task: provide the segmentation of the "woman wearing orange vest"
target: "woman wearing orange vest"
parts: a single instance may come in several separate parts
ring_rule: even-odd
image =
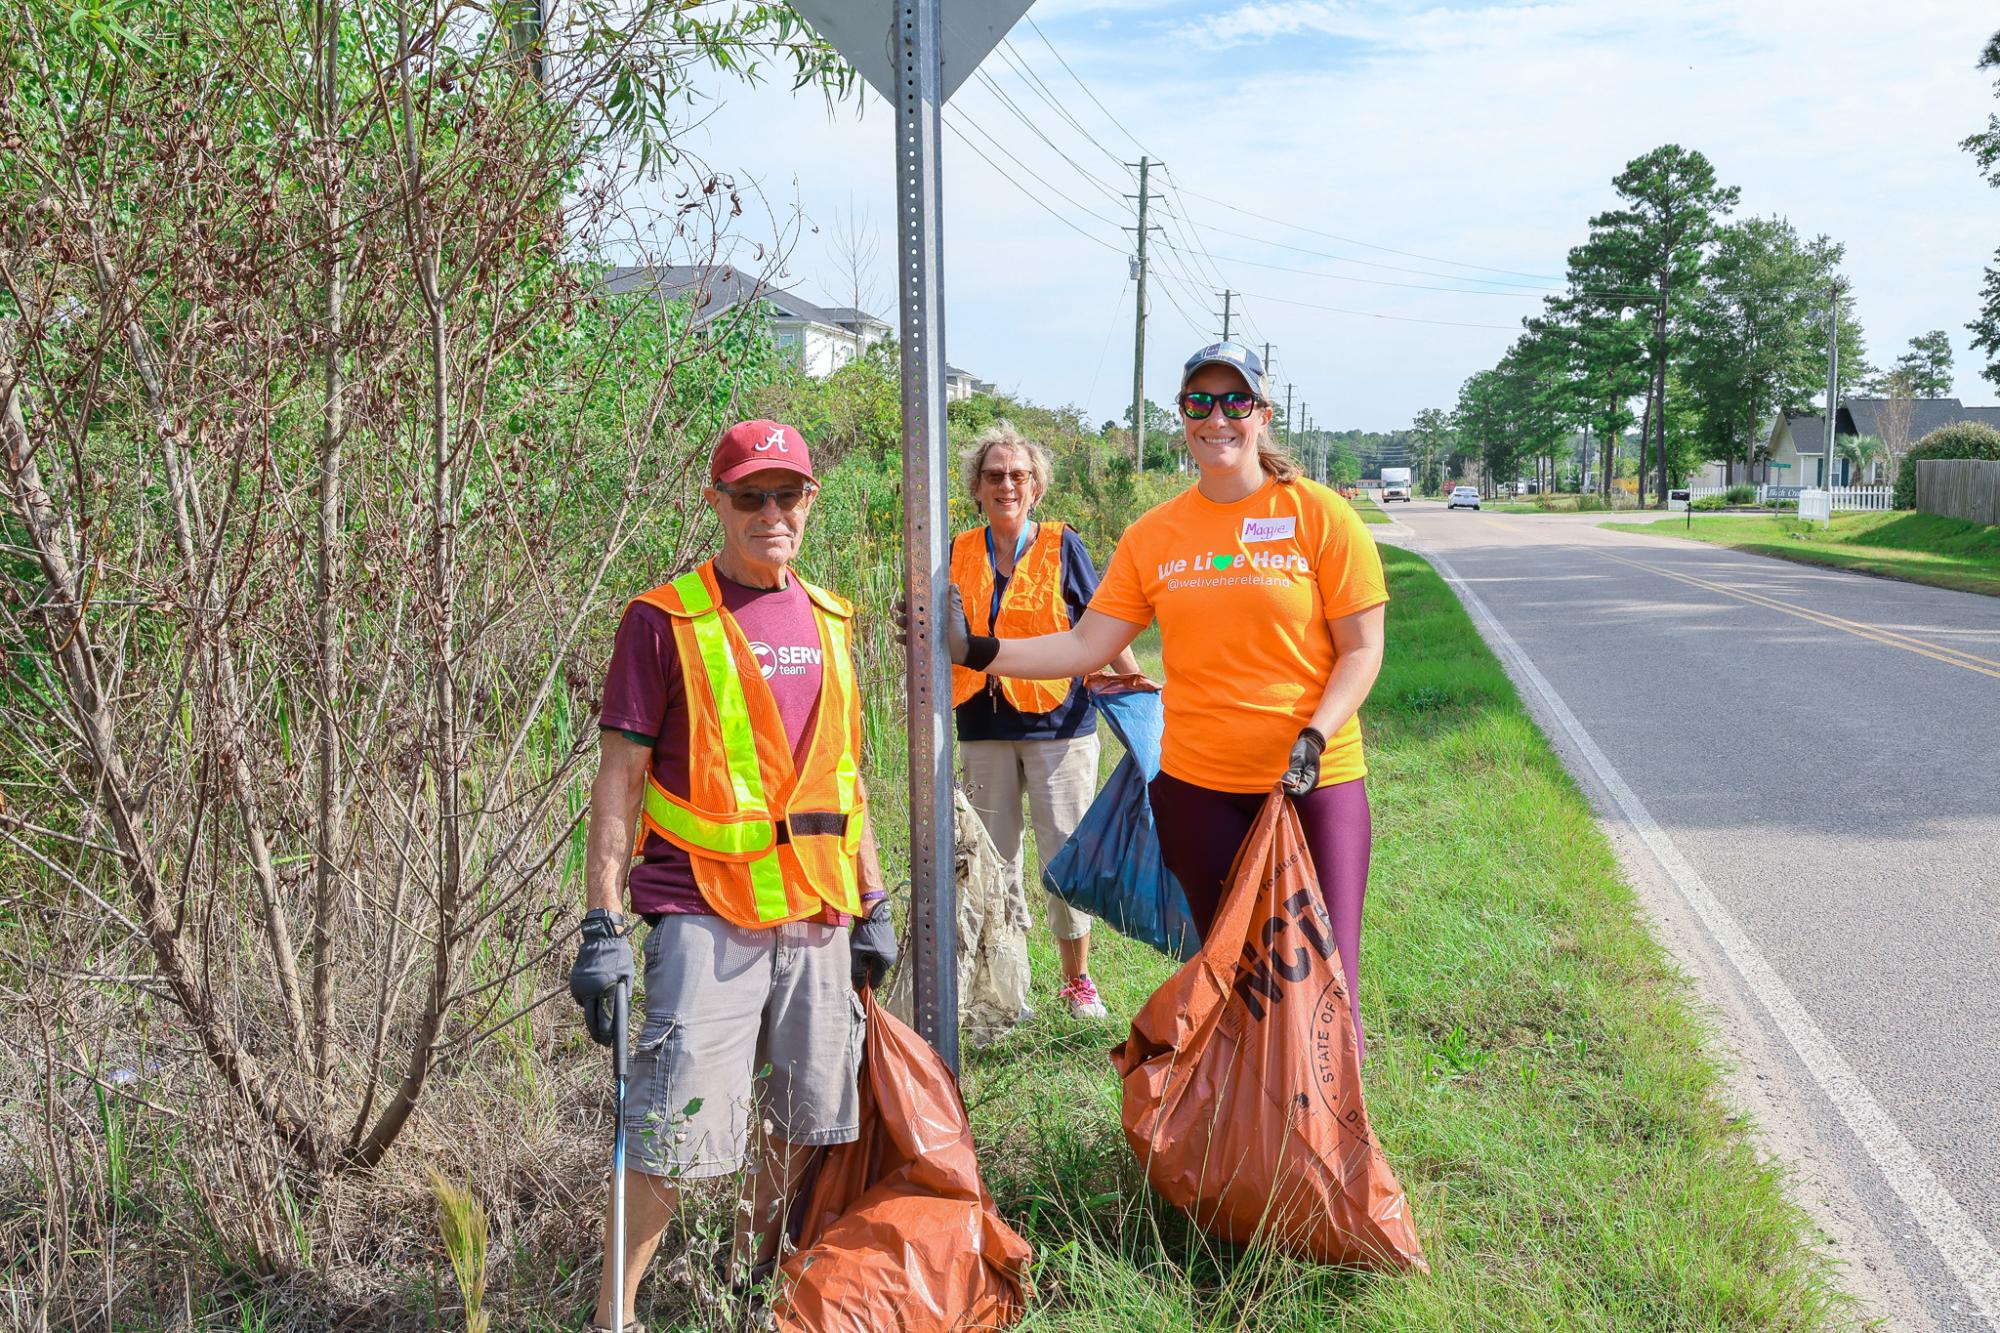
[[[968,797],[1013,876],[1021,874],[1024,795],[1034,823],[1039,860],[1045,868],[1085,813],[1097,788],[1098,742],[1088,690],[1079,678],[1036,680],[992,676],[958,667],[953,672],[956,724]],[[1027,636],[1064,631],[1081,615],[1097,585],[1096,571],[1078,534],[1064,524],[1035,523],[1030,513],[1049,488],[1053,469],[1048,451],[1002,420],[989,427],[963,456],[965,485],[987,522],[955,538],[950,572],[976,633]],[[1050,893],[1047,916],[1059,950],[1064,979],[1057,995],[1076,1018],[1103,1018],[1107,1014],[1087,966],[1091,918]],[[1112,662],[1115,670],[1137,674],[1139,667],[1128,649]]]

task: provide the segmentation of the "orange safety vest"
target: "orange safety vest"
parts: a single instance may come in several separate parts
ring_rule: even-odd
[[[723,607],[711,560],[678,579],[634,598],[666,612],[673,628],[690,718],[688,791],[671,791],[649,770],[643,806],[643,825],[690,855],[697,886],[713,911],[740,927],[763,928],[813,916],[825,907],[860,915],[857,857],[865,815],[859,781],[862,719],[851,654],[850,603],[805,581],[822,647],[822,685],[802,763],[795,761],[774,696],[736,619]]]
[[[1062,586],[1062,535],[1068,525],[1041,523],[1036,538],[1020,558],[1002,595],[997,621],[991,615],[995,576],[987,551],[987,528],[981,527],[959,534],[954,541],[951,565],[951,581],[959,587],[971,634],[1011,638],[1028,637],[1067,631],[1071,626]],[[1024,713],[1047,713],[1061,705],[1072,689],[1072,680],[1040,680],[993,676],[1011,706]],[[989,676],[960,667],[953,667],[953,704],[961,705],[985,687]]]

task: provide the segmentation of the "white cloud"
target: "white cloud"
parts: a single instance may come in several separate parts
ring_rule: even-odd
[[[1212,11],[1118,0],[1046,0],[1030,13],[1118,119],[1192,188],[1252,210],[1403,250],[1534,273],[1557,273],[1592,213],[1613,203],[1609,180],[1631,158],[1669,140],[1702,150],[1742,193],[1742,212],[1786,215],[1802,230],[1843,240],[1873,353],[1886,360],[1922,330],[1946,327],[1960,352],[1962,396],[1993,399],[1972,372],[1963,324],[1974,313],[1980,268],[2000,241],[2000,194],[1984,187],[1957,141],[1983,124],[1994,97],[1973,61],[1997,21],[1966,4],[1700,0],[1658,13],[1613,0],[1474,6],[1271,0]],[[952,360],[1044,402],[1082,399],[1093,420],[1118,415],[1129,395],[1130,299],[1113,315],[1126,261],[1053,220],[1005,179],[1023,173],[982,142],[1005,176],[946,135],[948,342]],[[1363,319],[1245,298],[1251,333],[1277,344],[1279,370],[1299,385],[1321,423],[1386,428],[1454,398],[1458,384],[1504,350],[1509,332]],[[818,104],[769,88],[732,93],[705,129],[705,158],[753,175],[824,222],[854,194],[894,246],[891,124],[881,104],[828,121]],[[1221,260],[1229,285],[1255,294],[1422,319],[1511,325],[1534,301],[1370,286],[1238,265]],[[1012,44],[1102,147],[1090,145],[995,56],[986,70],[1072,159],[1121,193],[1134,188],[1117,164],[1139,151],[1086,99],[1024,24]],[[1045,178],[1028,188],[1099,240],[1123,247],[1126,235],[1082,212],[1116,210],[975,80],[952,104]],[[1166,398],[1182,355],[1215,330],[1190,327],[1158,291],[1149,328],[1148,391]],[[1412,268],[1465,272],[1277,229],[1189,199],[1201,222]],[[1340,265],[1210,232],[1213,253],[1394,281],[1460,283]],[[1197,325],[1220,302],[1163,278]],[[830,262],[811,237],[793,254],[795,275]]]

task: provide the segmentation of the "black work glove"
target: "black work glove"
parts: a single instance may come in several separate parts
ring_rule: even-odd
[[[964,609],[961,591],[955,583],[947,586],[943,612],[943,631],[949,659],[953,664],[982,672],[998,652],[999,641],[995,636],[972,636]],[[907,645],[909,608],[907,598],[897,606],[898,642]]]
[[[1288,794],[1297,797],[1310,793],[1318,786],[1320,758],[1327,740],[1316,728],[1305,727],[1299,734],[1290,751],[1287,766],[1280,783]]]
[[[858,990],[864,986],[878,990],[898,959],[897,941],[888,901],[886,897],[876,902],[866,916],[857,920],[852,926],[850,942],[852,983]]]
[[[628,929],[619,916],[596,909],[586,915],[581,928],[582,941],[570,975],[570,992],[583,1009],[585,1024],[595,1042],[608,1047],[614,1043],[613,1016],[613,991],[622,982],[629,988],[634,980],[634,964]]]

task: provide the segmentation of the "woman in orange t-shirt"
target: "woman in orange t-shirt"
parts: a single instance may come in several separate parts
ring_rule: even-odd
[[[1358,952],[1372,837],[1358,712],[1378,675],[1383,655],[1386,588],[1374,541],[1350,506],[1331,490],[1307,479],[1270,441],[1271,406],[1256,353],[1226,341],[1200,350],[1187,360],[1178,399],[1188,447],[1201,469],[1197,485],[1146,513],[1123,534],[1088,610],[1064,633],[1009,640],[969,635],[960,612],[947,623],[953,662],[994,675],[1057,678],[1093,673],[1129,645],[1150,622],[1160,624],[1166,681],[1162,769],[1149,788],[1165,862],[1184,888],[1197,926],[1207,931],[1238,847],[1275,782],[1292,795],[1326,897],[1360,1039]]]

